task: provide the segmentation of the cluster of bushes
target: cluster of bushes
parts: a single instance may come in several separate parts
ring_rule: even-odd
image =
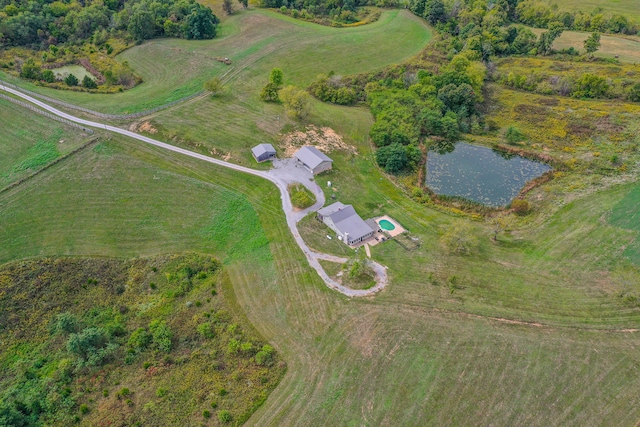
[[[460,131],[467,132],[471,131],[479,132],[481,128],[481,118],[476,108],[477,103],[482,101],[482,92],[485,76],[485,68],[481,63],[469,60],[463,53],[453,58],[451,62],[437,73],[422,70],[403,79],[391,79],[367,85],[368,98],[375,121],[370,132],[371,139],[379,149],[376,155],[377,163],[388,172],[394,174],[414,170],[422,156],[418,145],[423,137],[435,136],[448,140],[457,140]]]
[[[317,77],[317,80],[312,83],[308,89],[312,95],[322,101],[340,105],[353,105],[357,100],[357,94],[355,89],[344,84],[339,76],[322,74]]]
[[[0,381],[0,426],[17,426],[94,424],[97,420],[112,425],[134,425],[141,419],[158,424],[166,423],[166,412],[175,410],[175,405],[192,405],[183,415],[190,417],[198,403],[192,395],[171,396],[161,408],[155,408],[152,401],[141,403],[142,396],[135,396],[132,390],[139,383],[163,385],[176,381],[175,375],[187,375],[183,380],[211,388],[211,382],[194,379],[213,365],[226,387],[217,391],[222,399],[211,404],[211,409],[220,406],[219,419],[241,423],[258,407],[285,371],[274,349],[237,323],[241,318],[225,300],[209,298],[215,294],[216,274],[221,264],[209,257],[195,255],[160,259],[159,263],[138,259],[130,262],[103,260],[92,263],[85,260],[54,260],[22,262],[3,267],[0,272],[4,292],[0,296],[0,313],[16,313],[5,329],[0,331],[0,359],[6,361]],[[176,292],[191,289],[188,296],[198,299],[194,302],[177,300]],[[171,388],[157,387],[156,396],[159,400],[172,394]],[[167,365],[178,367],[156,378],[156,373]],[[15,298],[29,288],[29,303],[22,298]],[[131,374],[142,368],[147,372],[144,378]],[[124,373],[113,378],[103,373],[115,371]],[[244,389],[245,381],[253,381],[252,391]],[[125,411],[113,410],[113,405],[127,406]],[[209,356],[204,360],[196,355],[202,350]],[[126,384],[119,385],[120,378],[126,378]],[[70,306],[74,311],[61,311]]]
[[[519,22],[532,26],[543,28],[548,28],[552,23],[557,22],[561,23],[565,28],[580,31],[594,31],[608,33],[631,34],[637,34],[640,30],[638,24],[619,14],[607,14],[600,8],[596,9],[590,13],[559,11],[557,6],[549,6],[541,2],[534,0],[524,0],[519,2],[516,8],[515,15]]]
[[[260,0],[260,6],[268,8],[277,8],[283,13],[294,17],[330,25],[351,24],[360,22],[359,9],[364,6],[389,7],[398,7],[398,0],[287,0]]]
[[[124,1],[108,0],[104,2],[96,3],[54,1],[0,0],[0,41],[4,47],[21,46],[37,49],[46,49],[51,45],[58,45],[62,43],[81,44],[92,38],[105,39],[111,37],[123,37],[135,40],[143,40],[162,36],[192,39],[206,39],[215,37],[218,20],[209,8],[201,5],[194,0],[158,0]]]
[[[628,80],[615,83],[610,79],[594,73],[584,73],[576,76],[566,75],[550,75],[533,71],[527,75],[510,72],[506,74],[496,74],[495,81],[515,89],[528,91],[546,95],[552,95],[569,96],[577,98],[602,99],[612,98],[625,99],[634,102],[640,102],[640,83]]]
[[[300,184],[293,184],[289,186],[289,190],[293,206],[300,209],[305,209],[313,205],[316,201],[314,194],[310,192],[307,188]]]

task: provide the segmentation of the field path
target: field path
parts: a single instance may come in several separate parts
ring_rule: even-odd
[[[297,224],[305,215],[322,207],[325,200],[323,190],[314,182],[294,179],[291,174],[282,174],[276,169],[265,171],[258,170],[238,165],[201,154],[165,143],[122,128],[79,118],[61,111],[49,105],[15,89],[0,85],[1,89],[34,104],[47,111],[65,119],[82,125],[116,133],[168,150],[217,165],[263,178],[270,181],[276,185],[281,192],[282,207],[286,217],[288,226],[296,242],[305,255],[309,263],[317,272],[328,287],[350,297],[370,296],[385,288],[388,283],[388,278],[385,267],[372,261],[371,266],[376,274],[376,285],[368,290],[354,290],[341,285],[329,276],[319,262],[319,259],[341,263],[345,263],[347,259],[313,251],[306,245],[299,232]],[[317,202],[311,207],[303,211],[294,211],[288,192],[287,185],[294,181],[299,182],[313,192],[316,196]]]

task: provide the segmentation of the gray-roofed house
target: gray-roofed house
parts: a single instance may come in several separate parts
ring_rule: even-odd
[[[332,159],[313,146],[303,146],[295,153],[294,157],[296,161],[315,175],[332,168]]]
[[[339,202],[333,204],[321,209],[317,213],[318,219],[320,219],[340,237],[342,241],[349,245],[356,244],[365,240],[372,236],[375,232],[356,212],[352,205],[345,205]]]
[[[276,151],[272,145],[267,143],[263,143],[258,145],[252,149],[252,153],[257,162],[262,162],[276,158]]]

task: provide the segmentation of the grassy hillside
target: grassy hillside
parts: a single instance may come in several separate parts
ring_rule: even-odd
[[[220,291],[224,275],[218,262],[210,257],[193,254],[129,260],[71,258],[51,259],[7,264],[0,271],[2,290],[0,297],[0,335],[3,345],[0,355],[0,423],[4,425],[68,425],[79,422],[83,425],[193,425],[208,421],[211,416],[239,425],[262,403],[284,373],[284,364],[247,323],[242,313]]]
[[[76,129],[35,114],[28,120],[24,120],[25,110],[8,101],[0,100],[0,107],[2,111],[0,118],[0,126],[3,130],[0,135],[0,189],[35,172],[60,157],[72,151],[89,140],[89,136]],[[15,126],[16,123],[23,123],[23,126]]]
[[[0,196],[3,215],[3,260],[48,254],[96,254],[114,256],[147,255],[193,249],[213,253],[225,260],[229,292],[263,336],[281,351],[289,367],[286,377],[249,424],[300,425],[414,423],[417,418],[435,426],[453,420],[463,425],[481,419],[487,423],[582,424],[587,420],[626,424],[639,416],[636,405],[613,406],[604,402],[633,402],[638,385],[632,372],[638,367],[636,335],[575,329],[586,326],[630,328],[640,325],[640,311],[617,296],[620,283],[637,283],[638,270],[616,258],[617,249],[636,235],[613,228],[593,233],[599,218],[627,192],[621,191],[594,195],[551,217],[541,231],[526,232],[521,239],[494,246],[481,228],[475,230],[483,237],[480,254],[467,259],[445,256],[437,245],[438,227],[451,222],[450,217],[416,205],[374,174],[350,184],[341,179],[346,164],[341,160],[332,176],[342,201],[351,202],[366,216],[380,209],[396,218],[424,242],[421,251],[408,253],[391,242],[373,249],[376,258],[390,267],[392,286],[371,300],[349,300],[327,289],[307,265],[284,223],[276,191],[264,182],[132,143],[115,140],[67,160],[17,191]],[[575,327],[539,327],[477,316],[486,315],[571,325]],[[231,223],[216,208],[227,199],[240,204]],[[460,278],[453,294],[446,281],[453,273]],[[25,227],[44,215],[48,227]],[[249,229],[255,240],[235,236],[243,231],[235,223]],[[46,200],[45,193],[57,192],[58,204]],[[356,161],[356,170],[364,167],[367,154]],[[430,270],[436,270],[436,283],[427,281]],[[55,189],[62,186],[70,189],[68,198]],[[81,201],[79,214],[67,206]]]
[[[385,213],[393,217],[421,242],[420,248],[409,252],[392,240],[372,248],[373,258],[387,266],[392,284],[373,298],[349,299],[328,289],[308,265],[284,221],[278,191],[267,182],[116,137],[72,157],[0,197],[0,262],[51,255],[128,257],[195,251],[220,258],[226,275],[218,286],[228,301],[243,310],[258,332],[276,347],[288,365],[283,380],[247,424],[264,425],[631,425],[640,420],[639,389],[640,268],[624,256],[638,236],[626,219],[637,203],[637,193],[615,183],[629,178],[622,175],[557,175],[554,181],[530,194],[537,214],[519,219],[517,231],[500,234],[497,243],[483,222],[469,222],[480,243],[476,252],[468,256],[449,255],[439,243],[440,236],[457,218],[415,202],[374,167],[368,133],[372,118],[366,109],[339,107],[313,102],[312,122],[334,127],[354,150],[333,151],[334,170],[318,179],[334,183],[326,193],[354,206],[364,218]],[[396,44],[401,31],[414,31],[423,42],[429,36],[425,27],[403,12],[389,11],[378,23],[345,31],[296,22],[263,11],[240,14],[226,21],[245,26],[247,67],[230,82],[226,96],[216,100],[199,100],[157,115],[151,122],[159,137],[209,153],[231,153],[231,160],[247,164],[249,144],[278,139],[278,133],[298,128],[282,117],[282,107],[258,102],[258,91],[272,66],[282,66],[287,82],[303,86],[319,72],[334,70],[339,73],[370,70],[408,56],[416,46]],[[502,125],[515,121],[527,134],[547,134],[534,149],[548,150],[579,167],[597,163],[596,149],[605,165],[613,154],[628,149],[623,160],[634,160],[633,139],[619,134],[632,131],[635,110],[614,102],[559,99],[540,107],[543,97],[501,89],[489,94],[500,102],[488,115]],[[349,249],[323,237],[324,230],[307,219],[301,230],[312,246],[342,255],[352,255]],[[567,120],[586,126],[601,126],[599,139],[587,140],[566,132]],[[162,49],[143,53],[146,46],[179,47],[172,41],[160,41],[136,47],[142,58],[167,54]],[[326,55],[315,57],[297,50],[297,42],[326,49]],[[116,110],[128,107],[95,97],[98,107]],[[607,119],[594,124],[589,121],[591,109]],[[527,114],[520,104],[542,108],[537,114]],[[348,50],[346,45],[358,42],[371,50]],[[281,49],[262,57],[272,40]],[[366,42],[378,28],[380,32],[377,46]],[[343,45],[332,45],[338,34],[347,34]],[[204,425],[216,425],[217,420],[201,418]],[[552,129],[565,133],[555,139]]]
[[[154,40],[125,51],[117,58],[127,62],[145,81],[131,90],[115,94],[87,94],[43,88],[0,74],[3,78],[35,91],[103,112],[124,113],[148,109],[200,91],[205,81],[214,76],[237,81],[236,74],[243,72],[245,76],[236,88],[248,83],[254,90],[267,82],[269,70],[276,65],[286,71],[285,83],[307,85],[321,72],[353,73],[374,70],[386,65],[399,62],[419,52],[432,34],[425,24],[406,11],[386,11],[376,23],[354,28],[331,28],[292,19],[282,15],[264,10],[251,10],[237,13],[225,21],[216,40],[190,41],[175,39]],[[228,66],[216,61],[215,57],[229,57],[234,63]],[[395,43],[385,43],[392,36]]]
[[[637,185],[632,187],[628,193],[613,207],[609,222],[621,228],[632,230],[637,232],[640,231],[640,186]],[[640,238],[636,237],[636,239],[625,248],[624,255],[640,266]]]

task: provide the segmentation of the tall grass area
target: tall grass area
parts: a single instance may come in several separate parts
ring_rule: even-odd
[[[0,189],[33,173],[65,154],[70,152],[77,148],[89,139],[88,135],[76,129],[51,120],[39,115],[33,115],[26,121],[24,117],[25,109],[5,100],[0,100],[0,108],[3,112],[0,116],[0,161]],[[14,124],[23,123],[19,127]]]
[[[220,37],[206,41],[191,41],[176,39],[154,40],[127,50],[116,58],[127,63],[144,79],[143,83],[130,90],[115,94],[86,94],[42,88],[0,72],[0,77],[24,87],[56,98],[103,112],[116,113],[130,113],[154,107],[200,91],[205,81],[214,75],[233,82],[239,80],[236,90],[247,91],[241,86],[248,82],[256,98],[260,88],[268,79],[269,70],[276,65],[285,70],[285,84],[307,85],[321,72],[333,71],[345,74],[370,71],[385,65],[396,63],[418,53],[432,34],[425,24],[406,11],[386,11],[376,23],[354,28],[331,28],[295,20],[267,10],[242,11],[224,21]],[[230,67],[216,61],[215,57],[228,57],[234,62]],[[386,43],[392,36],[395,43]],[[244,77],[239,79],[237,75],[242,72]],[[208,119],[215,121],[216,115]]]
[[[611,14],[620,14],[636,21],[640,21],[640,10],[636,1],[632,0],[564,0],[559,2],[554,0],[539,0],[539,2],[550,6],[557,5],[560,11],[577,12],[582,11],[580,12],[590,13],[597,9],[601,8],[603,12]]]
[[[225,411],[236,425],[242,423],[261,404],[283,375],[286,365],[248,324],[242,312],[225,298],[220,285],[225,276],[217,261],[206,255],[189,254],[127,260],[96,258],[71,258],[45,259],[9,264],[0,269],[2,288],[0,307],[5,314],[0,318],[2,346],[0,350],[0,418],[4,425],[40,425],[57,426],[106,424],[111,425],[195,425]],[[30,298],[24,299],[25,287]]]

